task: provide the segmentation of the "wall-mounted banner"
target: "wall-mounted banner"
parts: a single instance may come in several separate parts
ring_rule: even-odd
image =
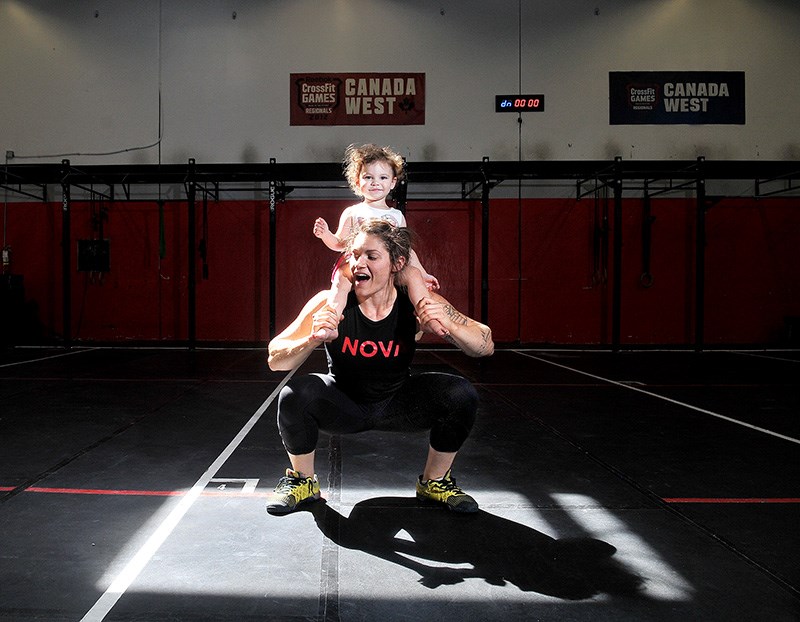
[[[634,124],[745,124],[745,72],[609,72],[610,125]]]
[[[356,73],[350,74],[314,73],[310,74],[290,74],[290,125],[332,126],[337,125],[425,125],[425,73]]]

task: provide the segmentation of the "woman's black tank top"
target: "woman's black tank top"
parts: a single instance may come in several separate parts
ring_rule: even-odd
[[[417,324],[413,306],[405,292],[398,289],[395,304],[387,317],[376,322],[365,317],[358,307],[358,302],[353,292],[349,294],[348,301],[338,328],[339,334],[337,339],[325,345],[330,373],[335,377],[337,386],[357,403],[373,403],[386,399],[403,384],[410,372],[410,365],[415,352]]]

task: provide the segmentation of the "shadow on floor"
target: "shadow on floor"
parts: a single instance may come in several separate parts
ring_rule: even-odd
[[[481,511],[474,514],[461,515],[437,508],[424,507],[414,498],[380,497],[363,501],[355,505],[349,517],[344,517],[323,500],[303,509],[313,514],[317,525],[325,536],[341,547],[362,551],[412,570],[420,575],[419,582],[430,589],[460,583],[469,578],[481,578],[491,585],[503,586],[510,582],[523,591],[530,591],[570,600],[586,599],[602,593],[623,596],[633,596],[639,593],[643,581],[614,560],[616,548],[605,542],[591,538],[555,539],[524,525]]]

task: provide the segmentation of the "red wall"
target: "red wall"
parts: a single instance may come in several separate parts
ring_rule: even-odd
[[[587,199],[492,199],[490,206],[489,321],[498,342],[570,344],[608,344],[611,340],[613,234],[603,228],[613,224],[613,204]],[[72,338],[78,341],[179,341],[188,339],[188,260],[187,205],[180,202],[164,203],[162,214],[155,202],[109,202],[102,235],[110,240],[111,268],[105,275],[77,272],[77,240],[97,237],[95,204],[72,203]],[[786,343],[786,316],[800,316],[800,278],[797,255],[800,244],[800,200],[773,197],[769,199],[727,199],[712,206],[707,214],[705,341],[708,345]],[[642,200],[628,198],[623,202],[621,344],[692,344],[694,339],[695,200],[654,199],[652,203],[651,288],[642,285]],[[197,252],[197,340],[213,342],[263,342],[269,338],[269,207],[264,201],[214,201],[208,203],[208,278],[204,280]],[[411,202],[408,207],[409,224],[419,235],[417,249],[425,268],[440,279],[443,295],[472,316],[480,319],[481,202]],[[61,203],[8,203],[6,237],[13,254],[12,272],[23,276],[29,313],[37,316],[43,338],[62,337]],[[293,201],[277,205],[276,327],[286,326],[310,294],[327,287],[335,255],[310,233],[315,217],[324,216],[333,228],[346,201]],[[204,235],[202,208],[197,204],[197,243]]]

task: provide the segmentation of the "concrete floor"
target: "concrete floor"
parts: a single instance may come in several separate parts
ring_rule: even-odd
[[[474,381],[482,398],[478,422],[454,467],[457,482],[482,504],[479,514],[463,516],[416,503],[413,488],[428,446],[426,436],[378,432],[321,438],[317,468],[325,499],[287,517],[269,516],[264,510],[266,498],[287,464],[275,426],[275,392],[287,375],[269,372],[257,350],[13,349],[0,354],[0,620],[323,620],[764,620],[800,620],[800,564],[797,560],[800,517],[800,352],[596,352],[499,350],[491,359],[474,360],[447,349],[422,350],[416,368],[460,373]],[[298,373],[321,369],[325,358],[317,351]]]

